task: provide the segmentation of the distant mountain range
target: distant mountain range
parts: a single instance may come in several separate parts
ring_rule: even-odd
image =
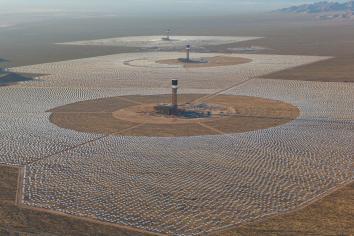
[[[345,2],[345,3],[334,2],[322,1],[323,2],[318,2],[311,4],[305,4],[277,10],[277,12],[288,13],[318,13],[339,12],[353,12],[354,1]]]

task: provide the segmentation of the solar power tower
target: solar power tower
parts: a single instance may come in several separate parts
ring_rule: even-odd
[[[172,113],[173,113],[177,110],[178,106],[178,102],[177,98],[178,94],[177,95],[178,85],[178,81],[177,79],[173,79],[172,82]]]
[[[166,40],[170,40],[170,37],[171,31],[169,28],[166,32]]]
[[[191,45],[186,45],[186,62],[189,62],[190,61],[190,57]]]
[[[165,31],[166,35],[167,36],[160,38],[165,41],[170,41],[171,30],[169,29]]]

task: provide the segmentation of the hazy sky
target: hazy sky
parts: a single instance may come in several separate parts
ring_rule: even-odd
[[[115,12],[124,15],[134,15],[145,14],[149,15],[160,14],[170,14],[183,13],[188,14],[192,13],[199,14],[206,14],[221,13],[225,14],[247,12],[268,11],[274,9],[296,4],[315,2],[317,0],[0,0],[0,5],[2,9],[6,9],[32,12],[46,10],[57,10],[88,11],[106,11]]]

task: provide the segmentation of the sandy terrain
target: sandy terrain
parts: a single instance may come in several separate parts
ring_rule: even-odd
[[[279,72],[274,73],[264,76],[266,78],[278,79],[289,80],[295,80],[318,81],[329,82],[333,81],[348,82],[354,82],[354,69],[353,65],[354,61],[354,56],[340,56],[335,58],[307,65],[294,68]]]
[[[207,61],[207,63],[185,63],[177,59],[173,59],[161,60],[157,61],[157,63],[171,65],[183,65],[184,68],[190,68],[211,67],[224,66],[237,65],[251,62],[252,60],[244,58],[232,57],[221,56],[217,56],[215,57],[204,58],[202,59]]]
[[[324,22],[315,25],[297,26],[280,27],[277,30],[273,27],[269,27],[268,31],[262,34],[263,38],[247,42],[242,42],[232,45],[224,45],[211,47],[210,49],[222,52],[229,51],[228,48],[246,48],[259,47],[264,49],[246,52],[247,53],[277,54],[294,55],[312,55],[333,56],[334,58],[327,61],[319,62],[309,65],[298,67],[294,69],[286,70],[280,73],[272,74],[268,75],[267,78],[294,80],[319,81],[332,82],[353,82],[353,70],[354,56],[353,52],[354,48],[354,43],[352,39],[354,36],[353,23],[344,24],[333,22]]]
[[[265,48],[269,50],[256,50],[251,53],[258,53],[292,55],[311,55],[334,56],[353,55],[354,45],[353,41],[354,33],[354,24],[344,22],[322,21],[315,20],[312,15],[258,14],[257,15],[237,16],[176,18],[171,16],[164,18],[159,16],[151,19],[142,18],[126,19],[120,17],[80,19],[58,19],[51,21],[32,23],[27,23],[26,27],[20,27],[15,30],[2,30],[0,37],[1,58],[8,59],[13,66],[20,66],[99,56],[119,53],[136,52],[136,48],[105,46],[76,46],[54,44],[59,42],[84,41],[108,38],[126,37],[130,35],[158,35],[166,29],[166,25],[172,29],[172,34],[183,35],[219,35],[261,37],[261,39],[211,47],[204,50],[216,52],[230,52],[227,48]]]
[[[268,128],[284,124],[294,119],[299,115],[299,111],[296,107],[282,102],[252,97],[232,96],[216,96],[204,102],[216,105],[222,105],[232,109],[233,112],[222,117],[219,116],[211,118],[197,119],[189,119],[158,117],[150,115],[146,115],[146,108],[151,113],[156,103],[148,103],[152,100],[158,100],[161,102],[169,102],[169,99],[163,99],[159,96],[152,96],[138,97],[140,104],[137,105],[133,96],[129,96],[87,101],[52,109],[50,119],[52,123],[60,127],[83,132],[119,135],[142,136],[160,137],[163,136],[191,136],[246,132],[255,130]],[[199,95],[180,95],[181,101],[193,101]]]

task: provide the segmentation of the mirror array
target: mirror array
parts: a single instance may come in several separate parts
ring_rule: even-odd
[[[30,206],[53,210],[77,216],[93,217],[99,220],[137,228],[148,231],[182,235],[192,235],[210,232],[228,226],[291,210],[352,179],[353,148],[351,142],[354,137],[353,106],[354,102],[353,85],[349,83],[326,83],[261,79],[265,74],[325,59],[320,57],[264,55],[242,55],[253,62],[234,66],[207,68],[160,68],[155,61],[181,56],[177,53],[139,53],[116,55],[15,68],[11,71],[46,74],[39,80],[1,88],[0,115],[3,124],[0,128],[0,164],[23,165],[25,169],[23,203]],[[166,78],[166,73],[173,78],[181,78],[179,83],[184,85],[180,93],[207,94],[222,90],[224,94],[250,96],[279,100],[295,105],[300,109],[300,116],[292,122],[271,128],[236,134],[171,138],[114,136],[110,134],[85,133],[57,127],[49,121],[50,109],[68,104],[87,100],[118,96],[167,94],[170,90],[170,78]],[[127,65],[126,61],[137,61],[142,58],[142,67]]]

